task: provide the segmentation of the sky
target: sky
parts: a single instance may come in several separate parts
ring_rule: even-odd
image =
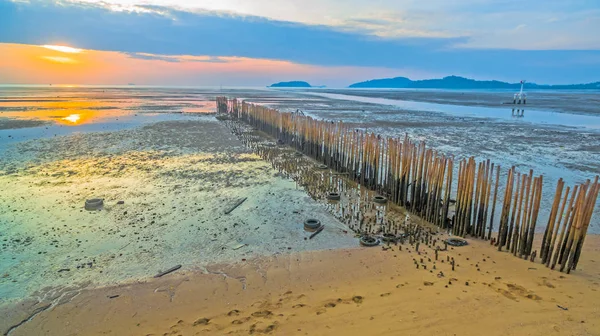
[[[545,84],[600,82],[600,0],[369,0],[104,0],[0,0],[0,84],[99,84],[264,86],[278,81],[305,80],[316,86],[343,87],[362,80],[401,76],[417,79],[434,78],[455,75],[478,79],[493,79],[516,82],[522,79]]]

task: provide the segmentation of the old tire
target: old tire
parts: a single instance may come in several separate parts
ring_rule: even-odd
[[[382,239],[382,241],[387,242],[395,242],[399,239],[398,238],[396,235],[389,233],[385,233],[387,234],[383,234]]]
[[[339,200],[341,199],[341,195],[339,193],[335,192],[329,192],[326,197],[327,197],[328,200]]]
[[[387,198],[383,196],[378,195],[373,197],[373,202],[382,204],[387,203]]]
[[[307,219],[306,221],[305,219],[304,226],[305,230],[310,231],[314,231],[318,229],[321,225],[321,223],[319,220],[315,219]]]
[[[325,170],[323,169],[328,169],[328,166],[324,164],[321,164],[316,166],[318,167],[316,168],[320,169]]]
[[[300,152],[296,152],[295,151],[294,156],[298,157],[302,157],[304,155]]]
[[[461,238],[453,238],[455,237],[446,239],[446,243],[451,246],[455,246],[457,247],[469,245],[467,244],[469,243],[465,240]]]
[[[85,207],[84,205],[85,210],[92,211],[100,209],[103,207],[103,199],[99,199],[97,198],[95,199],[90,199],[85,201]]]
[[[376,238],[371,236],[362,236],[359,241],[361,246],[370,247],[378,246],[380,243],[379,239]]]

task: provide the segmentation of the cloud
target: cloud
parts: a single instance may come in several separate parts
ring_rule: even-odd
[[[85,50],[78,54],[69,54],[69,58],[76,62],[70,63],[62,52],[31,45],[0,43],[0,53],[3,57],[0,63],[0,83],[34,84],[45,83],[82,84],[121,84],[134,83],[140,85],[173,85],[216,86],[222,84],[226,86],[266,86],[279,81],[303,79],[317,85],[326,85],[336,87],[342,87],[370,76],[407,75],[416,78],[421,78],[439,75],[434,73],[425,73],[407,68],[395,69],[376,67],[345,67],[305,65],[279,60],[255,59],[239,57],[183,56],[167,55],[137,54],[133,55],[120,52]]]
[[[373,11],[354,18],[350,15],[339,15],[330,20],[330,25],[299,23],[204,9],[183,9],[153,5],[136,6],[130,5],[117,6],[113,3],[89,4],[32,0],[26,3],[17,3],[5,0],[0,0],[0,42],[42,45],[67,45],[78,48],[122,52],[133,58],[159,60],[172,63],[181,62],[182,57],[201,57],[193,60],[198,63],[218,63],[233,56],[257,59],[282,60],[298,64],[322,66],[401,69],[448,75],[454,74],[482,78],[492,78],[512,81],[522,78],[540,82],[556,83],[594,81],[600,79],[600,69],[588,60],[600,58],[600,50],[513,50],[524,44],[543,49],[571,43],[574,49],[580,43],[570,38],[571,32],[557,33],[542,39],[531,37],[540,35],[538,25],[522,18],[515,0],[502,0],[508,11],[515,10],[512,16],[494,12],[488,0],[470,0],[464,6],[451,9],[466,12],[454,19],[435,11],[435,6],[447,6],[445,1],[419,2],[423,8],[409,12],[395,11],[398,15]],[[578,39],[591,45],[599,39],[589,34]],[[444,25],[451,26],[452,20],[461,21],[459,29],[444,30]],[[504,41],[504,45],[514,45],[514,49],[499,48],[495,41]],[[581,29],[598,24],[581,19]],[[516,34],[513,29],[523,22],[529,23]],[[476,35],[483,28],[494,31],[489,35]],[[346,11],[358,2],[351,0],[348,4],[342,6]],[[475,10],[482,14],[465,19],[463,15],[472,14]],[[579,14],[578,18],[587,18],[594,14]],[[539,16],[534,20],[548,20],[548,16]],[[329,0],[323,0],[323,6],[332,4]],[[241,7],[248,3],[238,1]],[[502,21],[502,29],[496,26]]]
[[[343,32],[327,27],[270,20],[264,18],[207,12],[194,13],[170,8],[161,8],[161,12],[112,11],[103,6],[87,4],[71,5],[32,1],[27,5],[8,2],[0,0],[0,42],[34,44],[66,44],[86,49],[105,50],[162,55],[182,55],[241,56],[256,58],[283,59],[302,63],[327,65],[400,66],[399,54],[407,58],[414,58],[421,54],[445,48],[465,40],[460,38],[410,38],[389,40],[362,34]]]
[[[127,52],[123,54],[125,54],[131,58],[146,60],[157,60],[176,63],[179,62],[191,62],[214,63],[229,63],[234,61],[230,59],[225,59],[221,57],[211,56],[204,56],[182,55],[159,55],[147,53],[139,52]]]

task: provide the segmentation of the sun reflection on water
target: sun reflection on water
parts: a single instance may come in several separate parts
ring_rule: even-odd
[[[65,120],[75,124],[82,119],[80,114],[72,114],[68,116],[63,118],[63,120]]]

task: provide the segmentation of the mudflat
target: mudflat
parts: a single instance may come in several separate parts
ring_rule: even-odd
[[[209,116],[191,121],[167,121],[125,131],[87,133],[18,143],[5,152],[0,167],[0,224],[2,228],[0,250],[0,305],[8,305],[27,297],[53,297],[53,293],[64,287],[77,288],[111,284],[147,278],[178,264],[201,270],[209,264],[303,250],[335,248],[354,246],[356,239],[342,232],[344,226],[329,213],[325,206],[313,200],[292,180],[272,169],[270,164],[251,152],[221,123]],[[304,241],[306,235],[302,224],[307,217],[319,219],[326,227],[319,239]],[[103,198],[105,207],[98,211],[84,210],[85,200]],[[228,209],[245,197],[244,202],[226,215]]]

